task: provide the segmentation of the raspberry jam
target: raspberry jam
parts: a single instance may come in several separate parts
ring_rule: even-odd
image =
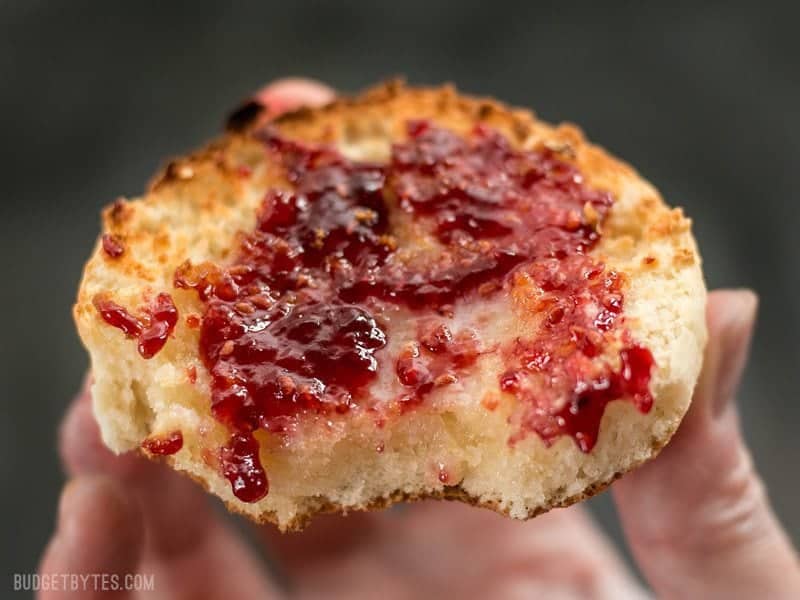
[[[163,436],[155,436],[147,438],[141,444],[142,448],[152,455],[171,455],[177,453],[183,446],[183,437],[181,431],[177,430]]]
[[[587,254],[600,238],[599,228],[613,203],[609,194],[587,187],[577,169],[547,148],[518,151],[499,133],[481,125],[464,137],[422,121],[409,122],[407,140],[393,146],[390,161],[382,165],[350,161],[332,148],[291,142],[269,128],[257,133],[276,162],[284,166],[291,190],[268,189],[252,232],[242,236],[235,260],[229,266],[185,263],[175,273],[175,287],[195,290],[206,305],[200,326],[200,354],[211,377],[213,415],[232,432],[229,443],[219,451],[222,470],[238,499],[251,503],[263,497],[269,488],[254,431],[288,435],[301,415],[334,416],[368,408],[375,401],[368,392],[382,361],[393,361],[398,393],[393,401],[400,411],[419,405],[432,390],[455,383],[485,352],[499,352],[508,368],[498,378],[498,390],[516,396],[518,433],[511,443],[535,431],[548,445],[561,435],[571,435],[584,453],[593,447],[606,403],[615,398],[628,398],[643,412],[653,404],[648,389],[653,360],[648,350],[630,343],[622,325],[623,279]],[[460,303],[483,299],[513,287],[517,281],[531,282],[532,310],[542,318],[525,327],[514,342],[499,348],[482,348],[476,328],[447,323]],[[397,309],[419,313],[418,336],[404,345],[397,356],[386,356],[392,321],[386,315]],[[416,261],[398,251],[423,252],[415,245],[403,249],[395,219],[413,223],[436,249]],[[107,307],[103,318],[132,335],[140,335],[135,324]]]
[[[115,236],[111,234],[104,234],[101,239],[102,247],[105,253],[112,258],[118,258],[124,254],[125,248],[121,241]]]
[[[525,400],[520,432],[509,440],[512,444],[522,438],[526,430],[535,431],[549,447],[560,436],[567,434],[572,437],[583,452],[590,452],[596,443],[602,417],[609,401],[628,397],[641,412],[648,413],[654,403],[648,387],[654,362],[650,351],[640,346],[629,346],[619,352],[620,368],[614,371],[607,363],[590,378],[580,369],[583,359],[581,353],[576,354],[577,359],[561,357],[562,363],[544,370],[536,361],[550,361],[539,353],[522,369],[505,373],[501,378],[501,390],[514,393]],[[551,381],[564,381],[571,389],[566,392],[566,400],[560,407],[553,401],[553,394],[546,389],[524,388],[522,382],[530,370],[535,372],[541,369]]]
[[[511,439],[512,443],[523,437],[526,431],[535,431],[548,445],[563,434],[573,437],[582,451],[589,452],[595,445],[606,403],[615,399],[628,397],[641,412],[648,412],[652,404],[649,382],[654,361],[648,349],[629,343],[626,331],[620,338],[616,326],[623,309],[622,277],[614,271],[605,270],[584,254],[575,254],[552,264],[546,261],[532,266],[526,273],[541,291],[534,308],[543,317],[537,332],[529,338],[520,338],[509,348],[504,349],[505,358],[513,367],[500,376],[501,390],[514,394],[523,406],[519,434]]]
[[[224,475],[229,481],[235,496],[245,502],[254,502],[264,497],[268,492],[269,487],[268,480],[260,461],[258,441],[250,434],[237,433],[232,435],[227,445],[220,449],[220,461]]]
[[[474,364],[483,350],[475,331],[463,330],[454,335],[445,323],[422,324],[418,340],[410,342],[401,352],[395,363],[396,377],[407,391],[400,399],[404,410],[422,402],[425,396],[436,388],[446,386],[457,382],[461,372]]]
[[[152,358],[161,350],[174,329],[178,319],[178,312],[170,295],[166,293],[160,293],[144,310],[141,318],[135,316],[128,312],[125,308],[101,295],[97,296],[93,299],[94,305],[105,322],[121,330],[129,337],[137,339],[137,347],[141,356],[146,359]]]

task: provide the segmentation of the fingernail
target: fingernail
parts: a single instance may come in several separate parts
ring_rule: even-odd
[[[335,93],[333,89],[317,81],[301,78],[285,78],[273,82],[258,91],[255,95],[255,100],[265,107],[268,118],[274,118],[285,112],[296,109],[302,106],[316,107],[325,104],[333,100]]]
[[[720,338],[718,344],[719,360],[716,371],[712,405],[712,416],[719,417],[730,404],[740,383],[747,358],[753,333],[758,303],[758,297],[753,291],[745,289],[730,292],[719,313],[713,316],[717,323]]]

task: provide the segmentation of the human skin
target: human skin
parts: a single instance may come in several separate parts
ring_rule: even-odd
[[[40,573],[153,573],[156,590],[143,592],[41,591],[42,600],[77,598],[346,598],[416,598],[439,597],[480,598],[649,598],[800,598],[800,565],[794,548],[773,513],[741,434],[734,400],[747,357],[757,309],[757,297],[749,290],[718,290],[709,295],[707,318],[710,336],[703,369],[691,407],[673,440],[658,457],[611,486],[628,545],[651,590],[643,589],[581,506],[559,509],[523,523],[457,503],[423,502],[377,513],[319,517],[302,533],[281,534],[271,526],[256,527],[260,548],[253,548],[211,504],[202,489],[166,467],[131,454],[116,456],[102,445],[86,386],[69,407],[60,431],[60,455],[69,478],[61,494],[56,527],[40,564]],[[303,105],[320,105],[332,99],[334,91],[321,84],[301,78],[276,81],[255,94],[270,116]]]

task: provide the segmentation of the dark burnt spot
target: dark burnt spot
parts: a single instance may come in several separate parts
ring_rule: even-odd
[[[477,117],[482,120],[489,118],[494,112],[495,107],[489,102],[481,103],[477,108]]]
[[[260,117],[265,111],[264,105],[255,100],[249,100],[236,109],[228,116],[225,124],[225,128],[228,132],[235,133],[241,133],[257,123]]]

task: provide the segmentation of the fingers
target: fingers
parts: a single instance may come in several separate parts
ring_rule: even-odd
[[[202,540],[216,519],[204,493],[199,487],[162,464],[149,461],[132,452],[117,456],[106,448],[101,439],[99,429],[92,412],[88,385],[86,385],[70,408],[60,430],[60,453],[68,474],[72,476],[91,475],[102,475],[114,478],[123,486],[126,492],[138,500],[147,531],[147,550],[168,557],[194,548]]]
[[[633,552],[647,579],[660,597],[790,598],[800,596],[800,572],[795,552],[772,512],[741,435],[733,402],[747,356],[755,319],[757,300],[751,291],[719,291],[710,294],[707,317],[710,335],[702,374],[697,386],[692,406],[671,443],[655,460],[622,479],[613,489],[621,520]]]
[[[389,522],[386,528],[386,538],[395,543],[399,542],[408,548],[403,559],[409,570],[423,573],[422,579],[439,577],[445,584],[448,591],[455,585],[459,591],[453,597],[504,598],[509,597],[638,599],[646,597],[608,540],[581,506],[553,510],[524,523],[488,511],[458,503],[426,502],[409,508],[406,514]]]
[[[333,89],[317,81],[300,78],[285,78],[273,82],[264,87],[255,94],[255,99],[266,107],[266,118],[273,118],[285,112],[304,106],[314,107],[323,105],[333,100],[336,94]]]
[[[169,554],[152,552],[147,542],[150,529],[134,495],[124,484],[109,477],[84,475],[71,480],[65,487],[60,504],[57,529],[46,550],[39,572],[58,585],[40,593],[41,600],[65,600],[69,598],[130,598],[135,590],[131,585],[134,575],[150,578],[152,588],[146,590],[148,598],[206,597],[261,598],[275,598],[279,595],[268,583],[261,566],[231,530],[222,523],[213,522],[203,537],[195,540],[195,544],[179,553]],[[180,525],[163,523],[170,535],[181,537]]]
[[[124,499],[132,523],[140,534],[141,542],[132,546],[141,557],[139,572],[155,574],[157,591],[165,597],[222,597],[228,594],[238,598],[265,598],[277,596],[264,574],[264,569],[237,534],[215,514],[201,488],[164,465],[151,462],[132,453],[119,456],[113,454],[103,445],[98,426],[93,416],[87,385],[70,407],[60,431],[60,452],[68,473],[74,478],[66,488],[65,499],[71,498],[73,486],[83,486],[82,482],[99,480]],[[74,564],[58,564],[50,556],[61,556],[63,546],[57,534],[48,550],[43,568],[70,568],[79,573],[106,571],[86,571],[92,560],[100,560],[94,555],[108,552],[102,535],[113,535],[114,528],[103,523],[96,525],[87,519],[86,511],[74,512],[75,503],[64,501],[61,515],[70,515],[70,522],[79,524],[76,529],[96,529],[98,539],[78,539],[87,560]],[[99,505],[98,512],[102,516],[107,497],[99,496],[89,506]],[[134,572],[137,562],[126,562],[127,572]]]
[[[210,525],[214,516],[202,490],[164,465],[148,461],[132,452],[117,456],[105,447],[91,409],[88,386],[85,386],[69,410],[60,430],[60,454],[69,475],[104,475],[112,477],[121,482],[129,493],[135,496],[141,505],[148,532],[147,543],[150,550],[167,555],[179,553],[196,545]]]
[[[59,430],[59,453],[67,474],[73,476],[78,474],[101,473],[131,477],[138,471],[147,469],[148,463],[134,453],[116,456],[105,446],[101,439],[99,429],[93,415],[89,387],[91,382],[87,378],[77,396],[69,407]]]
[[[527,523],[520,523],[495,514],[458,503],[429,501],[372,514],[360,514],[353,520],[349,517],[332,517],[313,523],[306,532],[287,536],[291,541],[272,540],[297,593],[304,597],[372,597],[379,588],[386,597],[447,597],[470,598],[545,597],[643,598],[643,593],[603,535],[579,507],[554,511]]]
[[[59,507],[57,529],[46,551],[40,567],[40,575],[58,578],[63,574],[103,574],[106,578],[106,589],[111,585],[113,576],[123,583],[125,576],[136,572],[144,542],[142,518],[136,505],[118,484],[109,478],[88,476],[75,479],[64,488]],[[79,589],[73,589],[70,584],[59,585],[57,589],[42,591],[39,597],[43,600],[61,600],[67,598],[93,598],[108,597],[108,589],[104,590],[100,582],[84,580],[77,582]],[[123,592],[113,597],[126,597]]]
[[[258,527],[258,535],[265,544],[268,552],[288,576],[301,575],[311,565],[328,560],[332,557],[341,557],[355,552],[372,540],[378,534],[381,517],[380,513],[356,512],[346,516],[334,515],[317,515],[304,531],[282,533],[272,525]]]
[[[207,527],[205,535],[198,539],[192,547],[183,547],[180,552],[169,555],[145,552],[145,558],[140,569],[144,573],[152,573],[161,598],[225,598],[267,600],[281,597],[279,590],[272,584],[267,576],[265,567],[232,528],[217,518]],[[174,534],[179,531],[179,527],[165,523],[168,531]]]

